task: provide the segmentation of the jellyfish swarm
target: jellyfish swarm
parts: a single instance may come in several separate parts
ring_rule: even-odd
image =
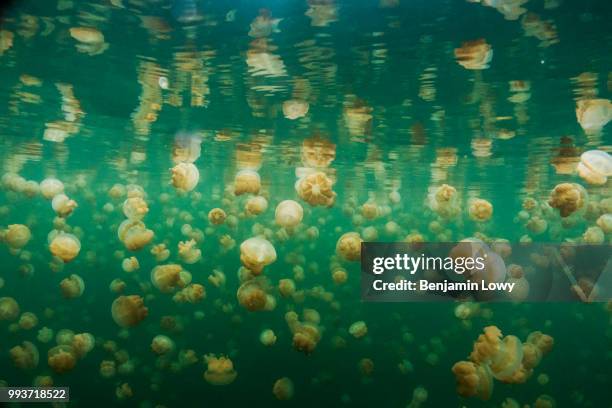
[[[551,350],[554,342],[553,338],[540,332],[534,332],[529,335],[525,343],[521,343],[517,336],[510,335],[503,337],[501,331],[495,326],[487,326],[474,344],[473,350],[468,361],[460,361],[453,366],[452,371],[456,377],[458,394],[465,397],[476,396],[484,400],[490,399],[493,387],[493,378],[506,383],[524,383],[532,373],[534,368],[540,363],[542,356]]]

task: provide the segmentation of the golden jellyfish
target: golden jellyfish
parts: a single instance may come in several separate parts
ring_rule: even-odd
[[[53,231],[50,235],[49,249],[52,254],[60,259],[65,263],[68,263],[78,256],[81,249],[81,244],[79,240],[75,235],[63,232]]]
[[[21,345],[15,346],[9,350],[9,354],[14,366],[22,370],[29,370],[33,369],[37,367],[39,362],[39,353],[36,345],[28,341],[23,341]]]
[[[208,276],[208,282],[212,284],[214,286],[218,288],[226,284],[226,277],[224,273],[220,270],[216,269],[214,270],[213,270],[211,275]]]
[[[352,324],[349,328],[349,334],[350,334],[355,338],[361,338],[365,336],[367,334],[368,330],[366,323],[363,321],[357,321]]]
[[[161,355],[169,353],[173,351],[175,347],[174,342],[168,337],[164,335],[157,335],[152,339],[151,347],[152,351],[156,354]]]
[[[143,223],[139,223],[130,226],[125,232],[123,242],[126,248],[131,251],[137,251],[142,249],[152,241],[154,237],[154,232],[151,230],[146,228]],[[129,219],[125,221],[131,222]]]
[[[308,354],[312,353],[315,349],[321,337],[320,330],[316,325],[307,323],[298,323],[291,328],[293,335],[293,346],[295,350]]]
[[[296,183],[295,187],[298,194],[303,200],[314,206],[320,206],[331,207],[335,202],[336,194],[332,189],[333,182],[324,172],[315,172],[299,179]]]
[[[375,202],[371,201],[368,201],[361,206],[361,213],[363,217],[369,220],[372,220],[379,216],[379,210],[378,206]]]
[[[295,293],[296,289],[295,283],[292,279],[286,278],[279,280],[278,288],[281,295],[283,297],[287,298],[291,296]]]
[[[140,196],[133,196],[125,200],[122,207],[123,212],[126,217],[131,220],[141,220],[148,213],[149,209],[147,204],[145,200]]]
[[[292,228],[296,226],[301,223],[303,216],[303,209],[301,205],[295,201],[291,200],[284,200],[277,205],[275,212],[275,219],[277,224],[285,228]]]
[[[602,214],[597,220],[596,222],[598,227],[606,234],[612,234],[612,213],[605,213],[607,214]]]
[[[53,209],[59,217],[63,217],[65,218],[72,214],[73,210],[78,207],[76,201],[69,199],[69,197],[64,194],[59,194],[52,198],[52,207]]]
[[[335,269],[332,273],[332,278],[335,284],[339,284],[338,285],[346,283],[347,279],[348,281],[348,276],[347,271],[341,268],[337,268],[339,269]]]
[[[493,51],[490,45],[483,39],[477,39],[479,40],[469,41],[462,43],[461,47],[454,50],[455,57],[458,63],[465,68],[471,70],[481,70],[489,68],[489,63],[491,62],[493,55]]]
[[[308,113],[309,107],[308,102],[301,100],[296,99],[292,99],[283,102],[282,107],[284,117],[288,119],[293,120],[298,119],[304,117]]]
[[[52,200],[55,196],[64,193],[64,184],[59,180],[55,178],[47,178],[41,182],[39,186],[40,187],[40,191],[44,198],[48,200]]]
[[[140,268],[139,262],[137,258],[132,256],[133,257],[123,259],[122,264],[122,268],[125,272],[130,273]]]
[[[454,187],[447,184],[440,185],[442,186],[430,188],[427,199],[427,201],[429,208],[443,218],[451,218],[457,215],[460,211],[460,205],[457,191]]]
[[[469,204],[469,215],[472,220],[479,222],[483,222],[488,221],[491,217],[493,213],[493,208],[492,204],[488,201],[483,199],[473,199]]]
[[[246,201],[245,206],[246,213],[250,215],[258,215],[266,211],[268,207],[268,202],[265,197],[261,196],[255,196],[251,197]]]
[[[89,44],[96,44],[104,42],[104,37],[102,33],[98,30],[94,28],[90,27],[72,27],[69,31],[72,38],[82,43]]]
[[[349,232],[342,235],[338,240],[336,246],[336,252],[339,256],[348,261],[355,261],[360,260],[361,256],[361,244],[363,241],[360,236],[357,232]]]
[[[11,297],[2,297],[0,300],[0,321],[5,320],[15,320],[19,315],[20,310],[19,309],[19,305],[16,300]]]
[[[175,136],[172,151],[172,159],[174,163],[179,164],[182,162],[193,163],[201,156],[201,148],[202,138],[200,134],[194,133],[178,132]]]
[[[599,150],[591,150],[583,153],[580,158],[580,162],[577,167],[578,175],[589,184],[596,185],[602,185],[606,183],[608,177],[612,176],[612,156],[606,152]]]
[[[273,245],[267,240],[261,237],[252,237],[242,242],[240,246],[240,259],[243,266],[244,266],[257,275],[261,273],[264,267],[271,264],[276,261],[276,251]]]
[[[170,256],[170,252],[167,248],[165,244],[161,243],[163,244],[160,244],[154,245],[150,252],[154,257],[157,263],[158,262],[162,262],[166,261],[169,257]]]
[[[275,381],[272,391],[274,395],[277,399],[282,401],[289,400],[293,398],[294,392],[294,385],[291,379],[287,377],[283,377]]]
[[[3,239],[11,249],[20,249],[24,247],[28,243],[31,238],[31,232],[29,228],[25,225],[21,224],[13,224],[8,226],[8,228],[2,232]]]
[[[200,284],[195,283],[191,283],[182,289],[173,296],[173,300],[178,303],[189,303],[194,304],[199,302],[206,297],[206,292],[204,286]]]
[[[334,160],[336,156],[336,145],[320,137],[311,137],[313,138],[308,138],[303,141],[301,153],[302,163],[306,166],[312,168],[324,168],[329,166]]]
[[[83,294],[85,287],[83,279],[79,275],[73,274],[68,277],[64,278],[60,283],[60,289],[64,298],[71,299],[80,297]]]
[[[487,365],[478,365],[470,361],[461,361],[454,364],[452,368],[452,371],[456,378],[457,384],[457,393],[464,397],[470,397],[475,396],[485,401],[489,399],[493,390],[493,377]]]
[[[165,294],[173,291],[178,288],[183,288],[191,282],[191,274],[187,271],[183,270],[181,266],[177,264],[168,264],[164,265],[157,265],[151,272],[151,280],[155,287]]]
[[[171,169],[171,183],[176,189],[180,191],[187,192],[191,191],[195,188],[198,183],[199,179],[199,171],[196,166],[192,163],[183,163],[178,164]]]
[[[233,363],[228,357],[220,356],[218,357],[213,354],[204,355],[204,359],[207,365],[207,369],[204,374],[204,378],[209,384],[216,385],[227,385],[233,382],[237,378],[237,373],[234,368]]]
[[[237,297],[239,304],[249,311],[258,311],[265,310],[269,300],[268,295],[260,282],[256,280],[248,280],[240,286],[237,292]]]
[[[268,329],[261,331],[259,338],[260,342],[264,345],[269,347],[274,345],[276,342],[277,338],[273,330],[269,329]]]
[[[125,196],[127,192],[126,188],[124,185],[120,184],[115,184],[109,189],[108,194],[112,199],[119,199]]]
[[[193,264],[197,262],[201,259],[201,250],[196,247],[196,241],[192,239],[188,241],[179,242],[178,248],[178,252],[179,256],[183,262],[189,264]]]
[[[71,371],[76,365],[77,359],[75,355],[72,347],[67,345],[59,345],[52,348],[48,351],[48,364],[50,368],[58,374],[62,374]]]
[[[248,169],[244,169],[246,170],[241,170],[236,174],[234,184],[234,193],[236,196],[248,193],[253,194],[258,194],[261,187],[261,179],[259,175],[256,171]]]
[[[566,217],[585,206],[587,197],[587,194],[584,188],[580,185],[576,183],[559,183],[552,191],[548,203],[551,207],[559,210],[561,217]]]
[[[95,344],[95,339],[93,335],[89,333],[80,333],[75,335],[74,335],[70,344],[72,347],[74,353],[78,358],[82,358],[90,352],[94,348]]]
[[[208,214],[208,219],[211,224],[216,225],[220,225],[224,223],[226,219],[227,215],[223,209],[219,208],[213,208]]]
[[[582,238],[585,243],[592,245],[596,245],[603,244],[605,240],[605,235],[601,228],[597,226],[593,226],[588,228],[583,234]]]
[[[612,118],[612,103],[606,99],[582,99],[577,101],[576,110],[576,114],[577,120],[585,132],[599,132]]]
[[[30,330],[37,326],[38,324],[38,318],[34,313],[28,312],[24,312],[20,317],[18,323],[19,327],[23,330]]]
[[[115,323],[122,327],[133,327],[140,323],[148,314],[148,309],[144,305],[143,298],[137,295],[131,295],[127,296],[120,296],[113,301],[111,309],[113,319]]]

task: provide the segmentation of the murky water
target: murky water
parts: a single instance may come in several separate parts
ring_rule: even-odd
[[[383,406],[610,407],[612,331],[609,304],[365,303],[360,300],[359,241],[454,242],[472,236],[483,240],[612,243],[612,199],[610,185],[611,118],[612,62],[612,4],[605,0],[446,0],[280,1],[110,0],[105,2],[13,0],[0,19],[0,224],[2,231],[0,286],[0,379],[9,386],[49,385],[70,387],[73,406]],[[479,335],[490,325],[520,339],[518,348],[541,357],[531,372],[525,356],[510,373],[525,376],[491,380],[490,363],[468,358]],[[471,361],[472,381],[451,368],[462,360]],[[550,337],[527,336],[539,330]]]

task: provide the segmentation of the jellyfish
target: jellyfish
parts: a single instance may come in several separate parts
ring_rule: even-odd
[[[266,211],[268,206],[268,202],[265,197],[261,196],[255,196],[249,198],[245,204],[245,209],[248,215],[258,215]]]
[[[61,374],[71,371],[76,365],[77,359],[75,355],[72,347],[67,345],[59,345],[52,348],[48,351],[48,363],[49,367],[55,371],[56,373]]]
[[[52,202],[52,207],[58,216],[65,218],[72,214],[75,208],[78,207],[76,201],[70,199],[64,194],[58,194],[53,197]]]
[[[296,289],[295,283],[292,279],[286,278],[280,280],[278,286],[280,294],[284,297],[287,298],[291,296],[295,293]]]
[[[260,342],[264,345],[269,347],[274,345],[276,342],[277,338],[273,330],[269,329],[268,329],[261,331],[259,338]]]
[[[140,323],[148,314],[148,309],[144,305],[143,298],[137,295],[131,295],[127,296],[120,296],[113,301],[111,309],[113,319],[115,323],[122,327],[133,327]]]
[[[580,185],[576,183],[559,183],[552,191],[548,203],[551,207],[559,210],[561,217],[567,217],[584,206],[587,198],[587,194],[584,188]]]
[[[407,405],[407,408],[419,408],[423,403],[427,401],[428,397],[428,392],[424,387],[420,386],[414,389],[411,402]]]
[[[454,187],[447,184],[444,184],[438,187],[430,188],[427,199],[427,201],[429,208],[443,218],[452,218],[460,212],[460,205],[457,191]]]
[[[592,245],[597,245],[605,243],[605,235],[603,231],[600,227],[596,226],[591,226],[583,233],[582,238],[585,243]]]
[[[582,99],[577,101],[576,110],[576,117],[580,125],[587,133],[600,131],[612,118],[612,103],[606,99]]]
[[[179,242],[178,249],[179,256],[183,262],[189,264],[193,264],[197,262],[201,259],[201,250],[196,247],[196,241],[192,239],[188,241]]]
[[[100,367],[99,369],[100,375],[104,378],[111,378],[115,376],[116,374],[116,364],[114,360],[104,360],[100,363]]]
[[[148,229],[141,223],[131,225],[125,230],[123,240],[122,240],[126,248],[131,251],[137,251],[142,249],[152,241],[154,237],[154,233],[152,230]],[[131,223],[133,221],[127,220],[126,221]]]
[[[283,102],[282,107],[284,117],[288,119],[293,120],[298,119],[304,117],[308,113],[309,107],[308,102],[302,100],[296,99],[291,99]]]
[[[349,328],[349,334],[350,334],[355,338],[361,338],[365,336],[367,334],[368,330],[366,323],[363,321],[357,321],[352,324]]]
[[[147,204],[145,200],[140,196],[133,196],[125,200],[122,207],[123,212],[126,217],[131,220],[141,220],[148,213],[149,209]]]
[[[15,346],[9,350],[9,354],[14,366],[22,370],[29,370],[33,369],[37,367],[39,362],[39,352],[35,344],[28,341],[24,341],[19,345]]]
[[[140,267],[138,259],[136,257],[132,256],[133,257],[123,259],[122,264],[122,268],[125,272],[130,273],[136,270]]]
[[[16,300],[11,297],[0,297],[0,321],[5,320],[15,320],[19,315],[19,305]]]
[[[24,312],[20,317],[18,323],[19,327],[23,330],[30,330],[35,327],[38,323],[38,319],[36,315],[34,313],[28,312]]]
[[[239,304],[249,311],[260,311],[266,309],[269,301],[270,301],[268,295],[260,282],[253,279],[245,282],[240,286],[237,292],[237,297]]]
[[[37,336],[37,340],[42,343],[49,343],[53,338],[53,330],[45,326],[38,330]]]
[[[493,51],[490,45],[483,39],[477,39],[479,40],[469,41],[462,43],[461,47],[454,50],[455,57],[458,63],[465,68],[471,70],[481,70],[489,68],[489,63],[492,61]]]
[[[208,214],[208,219],[211,224],[216,225],[220,225],[224,223],[226,219],[227,215],[223,209],[219,208],[213,208]]]
[[[40,191],[44,198],[48,200],[52,200],[55,196],[64,193],[64,184],[60,180],[53,178],[47,178],[41,182],[39,186],[40,187]]]
[[[13,224],[8,226],[8,228],[2,232],[3,239],[11,249],[20,249],[24,247],[28,243],[31,238],[31,232],[29,228],[25,225],[21,224]]]
[[[212,274],[208,276],[208,281],[214,286],[218,288],[224,285],[225,285],[226,280],[226,276],[225,275],[221,270],[216,269],[214,270],[213,270]]]
[[[166,354],[172,352],[175,347],[173,340],[168,337],[164,335],[156,335],[153,339],[151,344],[151,348],[154,353],[160,355]]]
[[[50,240],[49,247],[51,253],[60,259],[65,263],[68,263],[78,256],[81,249],[81,244],[79,240],[75,235],[59,231],[52,231],[49,235]]]
[[[100,43],[104,42],[104,37],[102,33],[98,30],[94,28],[90,27],[72,27],[69,31],[72,38],[82,43],[89,44],[93,44]]]
[[[204,374],[204,378],[209,384],[216,385],[227,385],[233,382],[237,378],[237,373],[234,368],[233,363],[228,357],[220,356],[218,357],[213,354],[206,354],[204,358],[207,365],[207,369]]]
[[[315,349],[321,337],[320,331],[318,327],[312,324],[306,323],[299,323],[293,325],[293,327],[290,326],[291,330],[293,333],[293,346],[295,350],[308,354],[312,353]]]
[[[291,379],[287,377],[283,377],[275,381],[272,391],[275,397],[279,400],[289,400],[293,398],[294,392],[294,385]]]
[[[202,139],[200,135],[191,133],[180,132],[175,135],[172,156],[174,163],[178,164],[183,163],[194,163],[200,156]]]
[[[320,206],[331,207],[335,202],[336,194],[332,189],[332,181],[324,172],[315,172],[299,179],[296,183],[295,187],[298,194],[303,200],[314,206]]]
[[[577,167],[578,175],[589,184],[596,185],[602,185],[606,183],[608,177],[612,176],[612,156],[606,152],[598,150],[591,150],[583,153],[580,158],[580,162]]]
[[[332,273],[332,278],[335,284],[339,285],[342,284],[346,283],[348,276],[347,271],[341,268],[337,268],[339,269],[335,269]]]
[[[173,300],[178,303],[189,303],[194,304],[199,302],[206,297],[206,292],[204,286],[200,284],[194,283],[189,283],[186,287],[182,289],[173,296]]]
[[[469,215],[471,219],[475,221],[482,222],[488,221],[491,217],[493,213],[493,208],[492,204],[488,201],[483,199],[475,199],[470,202],[469,207]]]
[[[264,267],[271,264],[276,261],[276,251],[273,245],[266,239],[259,237],[252,237],[242,242],[240,246],[240,258],[242,265],[243,265],[257,275],[261,274]]]
[[[349,232],[342,235],[338,240],[336,246],[336,252],[339,256],[348,261],[355,261],[360,260],[361,256],[361,244],[363,241],[358,233],[354,232]]]
[[[612,213],[605,213],[607,214],[602,214],[597,220],[596,222],[598,227],[606,234],[612,234]]]
[[[191,274],[187,271],[183,270],[181,266],[177,264],[168,264],[164,265],[159,265],[154,268],[151,273],[151,280],[155,287],[165,294],[173,291],[178,288],[183,288],[191,282]]]
[[[295,201],[291,200],[284,200],[277,205],[275,212],[275,219],[277,224],[285,228],[292,228],[296,226],[301,223],[303,216],[303,209],[300,204]]]
[[[180,191],[187,192],[191,191],[195,188],[198,183],[199,179],[199,171],[196,166],[192,163],[182,163],[178,164],[170,170],[172,174],[171,183],[176,189]]]
[[[70,276],[63,279],[60,283],[60,287],[63,297],[69,299],[78,298],[83,294],[85,287],[83,279],[79,276],[75,274],[71,274]]]
[[[278,24],[283,20],[279,18],[275,19],[271,17],[269,10],[265,9],[261,9],[258,16],[252,21],[250,25],[250,29],[248,33],[249,36],[255,38],[261,38],[266,37],[274,33],[281,32],[278,28]]]
[[[234,188],[234,193],[236,196],[248,193],[253,194],[258,194],[261,187],[261,180],[259,175],[255,170],[246,169],[238,172],[235,177]]]
[[[487,365],[479,365],[469,361],[461,361],[454,364],[452,368],[452,371],[456,378],[457,384],[457,393],[464,397],[470,397],[475,396],[485,401],[489,399],[493,390],[493,377],[490,370]]]
[[[89,333],[80,333],[73,336],[71,343],[72,348],[74,353],[77,358],[82,358],[90,352],[94,348],[95,344],[95,339],[93,335]]]
[[[166,261],[169,257],[170,256],[170,252],[167,248],[165,244],[161,243],[156,245],[151,248],[151,253],[155,258],[156,262],[162,262]]]

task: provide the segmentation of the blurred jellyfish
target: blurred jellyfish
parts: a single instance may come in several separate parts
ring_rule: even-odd
[[[269,329],[268,329],[261,331],[259,338],[260,342],[264,345],[269,347],[270,346],[274,345],[276,342],[277,338],[273,330]]]
[[[196,186],[199,180],[199,171],[196,166],[192,163],[183,163],[178,164],[170,170],[172,174],[171,181],[172,185],[178,190],[185,192],[192,191]]]
[[[366,323],[363,321],[357,321],[352,324],[349,328],[349,334],[356,338],[361,338],[363,337],[367,334],[368,330]]]
[[[33,369],[37,367],[39,362],[39,353],[37,347],[32,343],[28,341],[23,341],[21,345],[15,346],[9,350],[9,354],[12,361],[15,366],[16,367],[23,370],[29,370]]]
[[[40,189],[41,193],[45,199],[49,200],[53,199],[57,195],[64,193],[64,187],[63,183],[59,180],[54,178],[47,178],[40,183]]]
[[[294,392],[294,385],[292,381],[287,377],[283,377],[275,381],[272,391],[275,397],[279,400],[289,400],[293,398]]]
[[[577,170],[580,177],[588,183],[594,185],[602,185],[606,183],[608,177],[612,176],[612,156],[606,152],[599,150],[591,150],[583,153],[580,158],[580,162],[577,167]]]
[[[94,348],[95,344],[95,339],[92,334],[88,333],[80,333],[73,336],[71,343],[72,348],[74,353],[77,358],[82,358],[90,352]]]
[[[52,207],[53,209],[59,217],[63,217],[65,218],[72,214],[75,208],[78,207],[76,201],[70,199],[64,194],[57,194],[52,200]]]
[[[259,14],[250,24],[250,29],[248,33],[249,37],[258,38],[266,37],[274,33],[280,32],[278,26],[282,19],[278,18],[273,19],[270,14],[269,10],[265,9],[260,9]]]
[[[292,228],[296,226],[301,223],[303,216],[303,209],[301,205],[295,201],[291,200],[284,200],[277,205],[275,212],[275,219],[277,224],[285,228]]]
[[[236,379],[237,375],[232,362],[229,358],[222,356],[217,357],[213,354],[204,355],[204,359],[207,365],[207,369],[204,374],[204,378],[209,384],[216,385],[226,385],[231,383]]]
[[[148,310],[144,305],[142,297],[135,295],[128,296],[120,296],[113,301],[111,309],[113,319],[115,323],[122,327],[133,327],[140,323],[148,314]]]
[[[8,226],[6,230],[2,231],[2,235],[4,242],[6,242],[9,247],[13,249],[20,249],[24,247],[28,243],[31,238],[31,232],[29,228],[25,225],[21,224],[13,224]]]
[[[76,365],[77,359],[75,355],[72,347],[67,345],[59,345],[52,348],[48,351],[48,364],[50,368],[58,374],[62,374],[71,371]]]
[[[462,43],[461,47],[454,50],[455,57],[458,63],[465,68],[471,70],[481,70],[489,68],[489,63],[492,61],[493,51],[490,45],[483,39],[477,39],[479,40],[470,41]]]
[[[257,275],[261,273],[264,267],[271,264],[276,261],[276,251],[273,245],[266,239],[259,237],[253,237],[244,241],[240,246],[240,258],[242,265],[243,265]]]
[[[160,355],[166,354],[171,352],[174,350],[175,346],[174,342],[168,337],[164,335],[158,335],[153,338],[151,345],[151,348],[154,353]]]
[[[261,196],[253,196],[255,197],[250,197],[247,201],[245,205],[245,209],[248,215],[258,215],[266,211],[268,206],[268,202],[265,197]]]
[[[488,201],[483,199],[473,199],[469,204],[469,215],[471,219],[475,221],[482,222],[488,221],[491,217],[493,213],[493,208],[492,204]]]
[[[158,262],[162,262],[166,261],[169,257],[170,256],[170,252],[166,247],[166,245],[162,243],[163,244],[158,244],[154,246],[153,247],[150,252],[154,256],[156,261]]]
[[[130,273],[138,269],[139,269],[140,266],[137,258],[132,256],[133,257],[123,259],[122,264],[122,269],[126,272]]]
[[[309,107],[308,102],[302,100],[294,99],[290,99],[292,100],[287,100],[283,102],[282,108],[284,117],[288,119],[293,120],[303,117],[308,113]]]

